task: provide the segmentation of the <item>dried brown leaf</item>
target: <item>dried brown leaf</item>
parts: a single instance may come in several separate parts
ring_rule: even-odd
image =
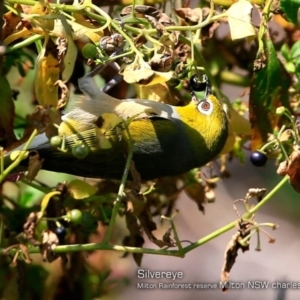
[[[194,182],[192,183],[187,185],[184,190],[185,192],[191,200],[192,200],[197,204],[198,208],[201,212],[205,213],[205,209],[203,205],[206,201],[204,186],[199,182]]]
[[[139,173],[136,169],[134,161],[131,161],[130,170],[131,175],[133,180],[133,183],[131,188],[132,192],[136,195],[138,194],[141,188],[141,177]]]
[[[142,231],[135,216],[133,216],[131,212],[127,212],[125,215],[126,224],[127,228],[129,231],[130,235],[124,238],[123,243],[123,245],[133,247],[142,247],[144,243],[144,239],[142,235]],[[133,257],[137,265],[140,267],[143,254],[139,253],[135,253],[134,252]]]
[[[277,173],[282,176],[288,175],[292,186],[296,192],[300,193],[300,151],[298,150],[294,150],[291,154],[289,158],[289,162],[288,163],[285,161],[281,163],[280,164],[277,170]]]
[[[170,227],[164,234],[162,239],[163,241],[164,242],[171,246],[176,246],[176,244],[171,237],[172,229],[172,227]]]
[[[250,188],[247,193],[246,195],[246,199],[250,199],[252,197],[256,197],[258,201],[261,201],[264,196],[266,192],[266,189],[264,188]]]
[[[53,251],[59,243],[59,240],[56,234],[53,232],[49,230],[44,230],[42,233],[42,243],[40,246],[40,250],[44,261],[50,262],[54,261],[58,256],[57,255],[53,253]]]
[[[173,50],[172,50],[165,46],[163,46],[156,50],[149,63],[150,63],[151,68],[156,71],[163,72],[167,72],[171,69],[174,59],[173,54]]]
[[[191,49],[190,46],[184,43],[178,43],[175,49],[174,53],[175,57],[179,59],[182,63],[186,63],[187,60],[191,53]],[[179,73],[181,72],[176,72]]]
[[[202,9],[200,8],[196,8],[192,9],[188,7],[184,8],[181,8],[175,9],[176,14],[181,18],[185,20],[186,22],[197,23],[198,23],[199,19],[202,18]]]
[[[249,241],[247,241],[246,245],[242,245],[240,244],[240,240],[244,238],[249,234],[248,229],[251,224],[250,222],[244,222],[241,220],[239,220],[238,225],[238,232],[233,235],[232,238],[228,244],[225,251],[225,257],[224,255],[225,260],[222,268],[221,275],[221,282],[222,282],[224,286],[223,285],[222,291],[224,292],[228,290],[228,286],[226,284],[229,280],[230,272],[234,264],[235,264],[236,258],[238,255],[238,250],[241,249],[243,253],[244,252],[249,250]]]
[[[42,167],[42,165],[44,161],[44,159],[40,158],[40,157],[37,151],[32,151],[29,156],[28,170],[27,179],[30,182],[35,179],[39,171]]]
[[[208,26],[203,27],[201,33],[201,37],[202,45],[205,47],[208,41],[213,37],[215,30],[219,27],[220,23],[219,22],[215,22],[213,23],[206,25]]]
[[[239,244],[238,244],[237,240],[240,235],[238,231],[237,233],[233,235],[231,240],[228,244],[225,251],[225,257],[224,255],[225,260],[222,268],[221,275],[221,282],[225,284],[229,281],[230,271],[232,268],[235,262],[238,255]],[[222,291],[224,292],[228,289],[227,287],[223,287]]]
[[[13,13],[15,12],[9,11],[3,15],[4,23],[1,33],[1,40],[5,42],[5,39],[11,35],[19,26],[20,25],[22,20],[20,16],[20,15]],[[21,12],[22,12],[22,8],[20,5],[16,5],[14,8],[16,11]],[[5,43],[6,46],[9,43]]]

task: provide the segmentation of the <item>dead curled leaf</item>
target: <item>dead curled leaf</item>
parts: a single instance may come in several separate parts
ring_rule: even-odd
[[[174,21],[166,14],[161,12],[155,8],[151,6],[143,5],[135,5],[134,9],[135,15],[136,17],[140,17],[140,16],[145,18],[150,22],[151,22],[156,29],[161,32],[165,30],[164,26],[174,25]],[[120,14],[121,17],[124,17],[130,15],[132,11],[132,5],[123,8]]]
[[[187,22],[196,23],[198,23],[199,19],[203,18],[202,17],[202,9],[200,8],[196,8],[192,9],[188,7],[184,7],[186,8],[181,8],[175,9],[176,14]]]
[[[238,255],[238,250],[241,249],[243,253],[244,252],[249,250],[249,240],[246,245],[242,245],[238,242],[242,239],[246,237],[249,233],[248,229],[251,224],[252,223],[246,222],[241,221],[243,220],[239,220],[238,223],[238,232],[233,235],[232,238],[228,244],[225,251],[225,260],[222,268],[221,275],[221,281],[223,284],[222,292],[223,290],[223,292],[227,291],[230,286],[229,281],[230,270],[231,270],[235,262]]]
[[[5,41],[6,38],[13,34],[13,33],[16,29],[21,24],[21,20],[22,20],[20,16],[11,11],[7,12],[8,13],[3,14],[4,25],[3,26],[1,34],[1,40],[4,41],[6,43],[3,44],[7,45],[8,43],[6,42]],[[20,5],[17,5],[14,7],[17,12],[22,12],[22,9]]]
[[[171,237],[172,231],[173,230],[171,226],[164,234],[162,240],[166,243],[173,246],[176,246],[176,244]]]
[[[44,159],[40,158],[40,157],[37,151],[32,151],[29,156],[28,172],[27,176],[27,180],[30,182],[34,180],[38,173],[38,172],[42,167],[42,165],[44,161]]]
[[[59,243],[59,240],[56,234],[53,232],[49,230],[44,230],[42,233],[42,243],[40,247],[41,252],[44,261],[51,262],[58,258],[58,256],[53,253],[53,251]]]
[[[292,186],[296,192],[300,193],[300,151],[298,150],[294,150],[291,154],[289,158],[289,162],[285,161],[280,163],[280,164],[277,170],[277,173],[282,176],[288,175]]]
[[[140,226],[139,225],[135,216],[133,216],[131,212],[127,212],[125,215],[127,229],[129,230],[130,235],[125,237],[123,241],[123,245],[133,247],[142,247],[144,243],[144,239],[142,235],[142,231]],[[133,257],[137,265],[140,267],[143,254],[139,253],[135,253],[134,252]],[[124,257],[127,255],[125,252]]]

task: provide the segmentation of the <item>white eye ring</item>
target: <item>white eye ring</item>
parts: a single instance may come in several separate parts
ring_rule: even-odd
[[[212,112],[214,107],[212,102],[208,99],[204,99],[200,101],[197,108],[198,108],[199,112],[204,114],[206,115],[210,115]]]

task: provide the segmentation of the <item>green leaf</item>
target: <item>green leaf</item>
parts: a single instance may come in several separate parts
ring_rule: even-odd
[[[291,51],[291,58],[294,59],[300,58],[300,41],[297,42],[292,46]]]
[[[298,10],[300,6],[300,0],[280,0],[280,6],[286,15],[287,19],[291,22],[295,24],[299,23],[298,22]]]
[[[296,64],[296,66],[295,73],[299,81],[300,79],[300,62]]]
[[[290,60],[290,50],[288,45],[287,44],[283,44],[281,48],[281,53],[285,60],[288,61]]]
[[[74,199],[82,199],[87,198],[95,194],[97,189],[86,182],[81,180],[76,179],[76,180],[71,181],[68,185],[68,188]]]
[[[288,93],[288,89],[290,85],[290,77],[283,67],[281,63],[278,59],[276,51],[268,32],[263,36],[264,52],[255,63],[257,69],[254,73],[251,86],[249,103],[251,128],[252,128],[252,149],[255,150],[260,148],[262,144],[266,142],[268,134],[272,132],[274,127],[278,121],[278,116],[276,116],[276,108],[282,105],[289,109]]]

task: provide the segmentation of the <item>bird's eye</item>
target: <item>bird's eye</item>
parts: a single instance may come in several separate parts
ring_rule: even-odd
[[[212,113],[213,109],[213,104],[210,100],[206,99],[202,100],[198,105],[198,108],[199,112],[200,112],[206,115],[210,115]]]

